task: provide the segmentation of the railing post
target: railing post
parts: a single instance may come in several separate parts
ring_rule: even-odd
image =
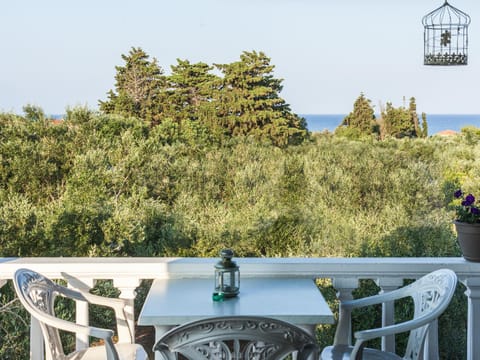
[[[134,300],[136,296],[136,289],[140,284],[140,280],[136,277],[127,278],[117,278],[113,279],[114,286],[119,289],[120,293],[120,298],[128,300],[129,304],[126,308],[125,312],[126,314],[128,325],[132,339],[135,341],[135,333],[134,310]],[[124,342],[129,342],[125,335],[120,333],[120,327],[119,330],[119,343]]]
[[[76,313],[76,323],[82,325],[89,326],[89,307],[88,302],[82,301],[75,301]],[[77,278],[78,281],[73,284],[69,282],[68,287],[88,292],[95,284],[95,280],[91,278]],[[85,349],[89,347],[89,336],[81,334],[76,334],[76,350],[80,350]]]
[[[358,287],[358,279],[352,278],[335,277],[332,282],[334,287],[337,291],[337,297],[339,301],[352,300],[353,298],[352,292]],[[344,340],[348,340],[348,344],[352,344],[352,335],[351,322],[348,326],[348,334],[335,334],[336,340],[343,342]],[[348,339],[343,339],[345,335],[348,336]],[[341,338],[342,339],[337,339],[337,335]]]
[[[403,278],[394,277],[396,278],[378,278],[375,283],[381,288],[380,293],[386,293],[394,290],[398,288],[403,285]],[[394,324],[394,302],[387,302],[382,304],[382,326],[386,326]],[[395,336],[393,335],[382,337],[381,342],[381,346],[382,350],[395,353]]]
[[[427,359],[438,360],[439,358],[438,334],[438,320],[435,320],[430,323],[426,339],[426,343],[424,347],[424,355],[423,359]]]
[[[467,360],[480,360],[480,344],[477,339],[480,339],[480,277],[468,277],[463,282],[467,289],[464,294],[468,297],[468,312],[467,335]]]
[[[353,298],[352,292],[356,289],[358,288],[358,279],[350,277],[348,278],[339,277],[335,277],[333,280],[333,286],[337,291],[337,298],[341,301],[348,300],[352,300]]]
[[[45,352],[43,335],[38,320],[31,316],[30,339],[30,360],[45,360]],[[50,354],[47,354],[47,360],[52,360]]]

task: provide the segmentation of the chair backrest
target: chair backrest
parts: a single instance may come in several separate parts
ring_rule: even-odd
[[[417,319],[423,322],[427,319],[428,323],[413,330],[410,333],[404,359],[410,359],[412,360],[422,358],[421,354],[430,322],[435,320],[446,310],[455,292],[457,281],[457,276],[452,270],[446,269],[440,269],[424,276],[413,283],[399,290],[412,297],[414,304],[414,321]]]
[[[58,293],[58,285],[53,282],[49,279],[36,272],[26,269],[18,269],[13,278],[18,298],[29,313],[38,320],[37,313],[44,313],[55,317],[54,308],[54,301]],[[54,359],[59,359],[65,356],[61,342],[60,335],[58,329],[43,322],[39,321],[42,331],[47,349],[47,353],[51,353]]]
[[[205,319],[188,323],[175,328],[168,332],[158,340],[154,347],[154,351],[159,351],[165,360],[177,359],[177,354],[181,354],[190,360],[211,359],[239,359],[252,360],[256,359],[271,360],[281,359],[294,351],[298,351],[297,360],[305,359],[312,353],[316,355],[318,351],[315,338],[301,328],[286,322],[270,318],[260,317],[234,316],[225,316]]]

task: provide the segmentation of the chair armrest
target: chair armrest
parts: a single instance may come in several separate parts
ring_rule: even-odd
[[[354,333],[354,338],[364,341],[376,338],[395,334],[409,331],[429,324],[436,319],[437,315],[435,313],[431,313],[426,315],[400,323],[390,325],[379,328],[358,331]]]
[[[126,316],[123,312],[125,307],[128,305],[128,301],[124,299],[104,297],[96,295],[81,290],[77,291],[83,296],[83,300],[80,296],[78,300],[82,301],[86,301],[92,304],[94,304],[109,307],[113,309],[117,309],[122,312],[122,316]]]
[[[364,330],[355,332],[354,336],[356,340],[354,347],[351,354],[351,359],[360,360],[362,359],[363,350],[365,346],[365,342],[372,339],[395,334],[409,331],[420,327],[425,325],[429,325],[435,318],[437,316],[432,316],[432,313],[424,316],[414,319],[400,323],[379,328]]]
[[[134,337],[128,323],[128,319],[126,313],[126,308],[129,304],[128,300],[116,298],[107,298],[99,296],[84,292],[82,292],[83,296],[87,299],[89,303],[104,306],[109,307],[113,309],[115,313],[118,335],[118,341],[124,343],[134,343]]]
[[[104,340],[107,360],[119,360],[119,356],[117,351],[114,346],[112,338],[114,334],[113,330],[89,326],[73,323],[39,311],[31,308],[29,310],[34,312],[33,316],[39,321],[56,328],[62,330],[74,333],[78,333],[90,336]]]
[[[90,336],[106,340],[106,339],[111,338],[114,334],[113,330],[78,324],[65,320],[56,317],[37,310],[30,307],[30,311],[33,312],[32,316],[44,323],[50,326],[66,331]]]
[[[68,274],[69,273],[61,272],[62,276],[76,289],[71,289],[63,287],[56,289],[65,296],[73,298],[80,301],[86,301],[93,304],[105,306],[115,309],[121,310],[122,314],[121,315],[126,317],[123,312],[125,307],[129,305],[128,301],[124,299],[114,298],[108,298],[92,294],[89,292],[90,288],[82,282],[76,278]]]
[[[404,292],[405,287],[389,292],[362,298],[361,299],[347,300],[341,302],[339,308],[339,318],[335,335],[334,342],[335,345],[350,345],[351,313],[353,309],[363,307],[379,304],[396,300],[400,298],[410,296]]]
[[[404,287],[399,289],[388,292],[358,299],[342,301],[341,304],[344,308],[350,308],[350,309],[368,306],[379,304],[396,300],[409,296],[404,290],[403,292]]]
[[[104,297],[92,294],[82,289],[71,289],[59,286],[56,290],[63,296],[74,299],[74,300],[87,302],[91,304],[108,307],[114,310],[119,338],[119,342],[126,343],[134,343],[134,339],[129,325],[125,309],[129,304],[128,300],[124,299]]]

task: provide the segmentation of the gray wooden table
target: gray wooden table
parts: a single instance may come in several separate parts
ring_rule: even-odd
[[[154,326],[156,341],[168,330],[177,325],[207,317],[238,315],[271,317],[295,324],[314,334],[316,324],[331,324],[335,321],[332,312],[313,280],[292,278],[241,278],[240,285],[240,293],[237,297],[218,302],[213,302],[212,297],[214,283],[213,279],[158,279],[154,281],[146,299],[138,319],[138,325]]]

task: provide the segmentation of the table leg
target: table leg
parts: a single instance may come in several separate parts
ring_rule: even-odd
[[[161,337],[172,328],[175,326],[163,325],[156,325],[155,327],[154,325],[155,331],[155,345]],[[163,360],[163,359],[160,354],[161,353],[155,352],[154,355],[155,360]]]

